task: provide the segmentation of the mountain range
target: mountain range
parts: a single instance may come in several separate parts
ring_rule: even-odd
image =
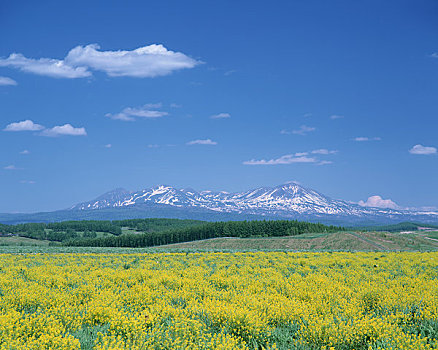
[[[117,219],[154,217],[187,218],[207,220],[238,220],[261,219],[294,219],[331,224],[352,225],[375,224],[385,224],[404,221],[412,221],[430,223],[438,223],[438,212],[396,209],[386,209],[361,206],[357,204],[331,198],[311,189],[306,188],[296,183],[288,183],[274,187],[261,187],[246,191],[232,193],[221,191],[197,191],[191,188],[179,189],[169,186],[162,185],[133,192],[122,189],[117,189],[106,193],[91,201],[80,203],[68,209],[53,212],[29,214],[0,214],[0,222],[7,223],[93,219],[103,219],[108,220]]]

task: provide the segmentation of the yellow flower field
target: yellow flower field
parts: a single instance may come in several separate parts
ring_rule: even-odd
[[[357,349],[438,349],[438,253],[316,253],[248,252],[244,253],[194,253],[120,254],[29,254],[0,256],[0,349]]]

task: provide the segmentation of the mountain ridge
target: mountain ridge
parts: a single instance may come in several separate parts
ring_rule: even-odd
[[[80,203],[64,210],[26,214],[0,214],[0,223],[9,224],[32,222],[50,222],[72,220],[114,220],[144,218],[164,218],[193,219],[209,221],[250,220],[271,220],[282,219],[297,220],[345,226],[387,225],[407,221],[438,224],[438,212],[424,212],[411,210],[364,207],[357,204],[337,199],[333,199],[323,194],[295,183],[287,183],[273,187],[260,187],[240,192],[212,191],[208,190],[198,191],[191,188],[178,189],[167,185],[161,185],[137,191],[131,191],[121,188],[114,189],[99,196],[93,200]]]
[[[370,217],[398,217],[426,215],[435,216],[438,221],[438,212],[425,212],[409,210],[372,207],[365,207],[337,199],[333,199],[318,192],[295,183],[288,183],[273,187],[260,187],[241,192],[209,191],[210,190],[198,191],[190,188],[179,189],[166,185],[160,185],[138,191],[131,192],[124,190],[115,198],[114,191],[110,191],[94,200],[77,204],[70,209],[75,210],[94,210],[108,208],[116,208],[143,205],[155,205],[159,204],[188,209],[198,208],[216,212],[264,216],[278,216],[282,218],[296,218],[300,216],[322,215],[359,218]]]

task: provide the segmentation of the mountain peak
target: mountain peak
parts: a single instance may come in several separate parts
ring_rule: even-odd
[[[130,192],[127,190],[123,188],[117,188],[103,194],[96,199],[114,198],[117,198],[125,196],[129,194]]]

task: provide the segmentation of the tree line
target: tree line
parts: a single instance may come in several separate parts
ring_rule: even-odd
[[[157,232],[150,232],[142,234],[126,234],[119,236],[105,237],[94,239],[86,239],[70,241],[64,244],[71,246],[115,247],[146,247],[185,242],[212,238],[227,237],[262,237],[285,236],[292,236],[307,233],[313,233],[336,232],[344,229],[344,228],[331,225],[327,226],[322,224],[296,221],[278,220],[264,221],[239,221],[217,222],[207,223],[200,225]]]
[[[136,219],[116,220],[112,221],[113,224],[122,227],[128,227],[136,231],[144,232],[161,231],[168,230],[172,228],[179,228],[192,226],[202,224],[204,223],[204,221],[194,220],[169,219],[155,218],[149,218],[145,219]]]
[[[385,225],[371,226],[363,227],[359,227],[351,228],[355,230],[370,231],[381,231],[389,232],[412,231],[417,231],[419,227],[438,228],[438,226],[437,225],[425,224],[410,222],[401,222],[401,223]]]
[[[98,220],[68,221],[49,223],[28,223],[13,225],[0,224],[0,234],[6,235],[10,234],[40,240],[47,240],[61,242],[69,240],[89,239],[96,238],[97,232],[101,232],[116,236],[121,236],[123,227],[142,232],[155,232],[167,230],[174,228],[185,227],[202,224],[202,221],[190,220],[168,219],[135,219],[131,220],[116,220],[112,221]]]

